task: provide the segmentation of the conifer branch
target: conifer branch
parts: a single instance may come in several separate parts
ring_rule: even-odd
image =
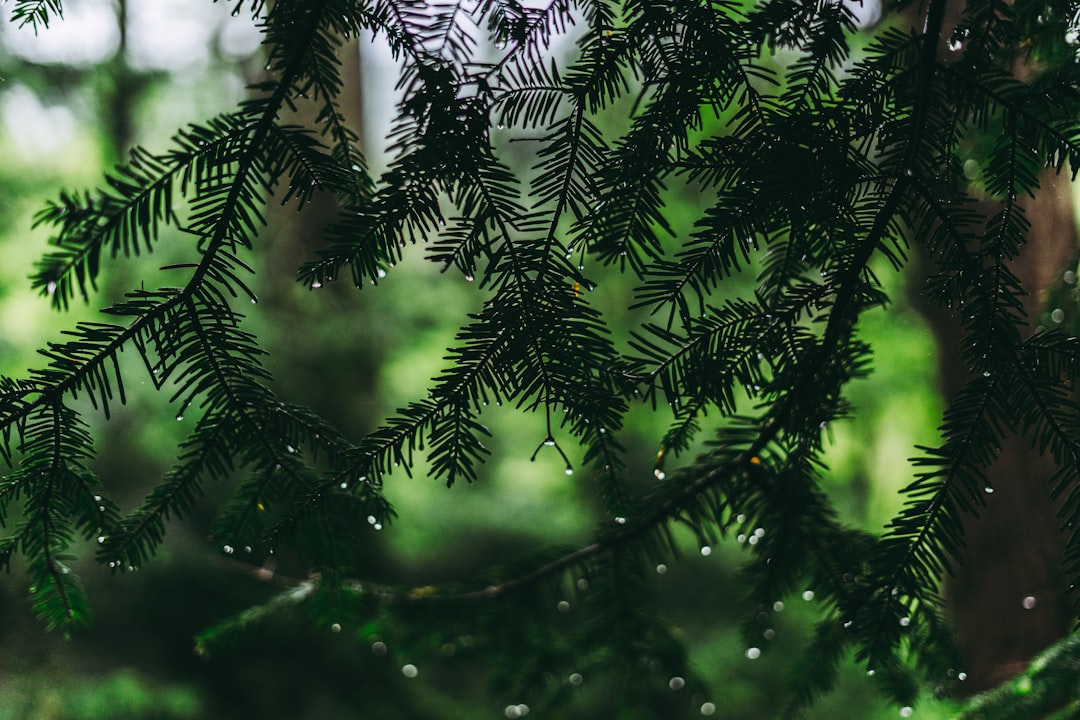
[[[192,231],[201,238],[202,257],[183,289],[133,294],[128,302],[110,308],[111,313],[135,317],[127,326],[84,324],[78,328],[76,341],[50,347],[46,354],[52,361],[50,369],[34,371],[34,380],[4,387],[4,438],[10,439],[12,427],[18,428],[25,472],[33,472],[36,479],[28,486],[26,529],[20,534],[22,551],[37,560],[31,572],[35,577],[35,608],[51,628],[85,622],[85,601],[59,554],[68,544],[71,521],[97,535],[115,521],[107,514],[110,504],[102,499],[101,512],[85,513],[72,497],[84,492],[85,483],[63,483],[63,503],[59,484],[66,475],[75,482],[75,471],[63,468],[90,452],[90,437],[79,428],[76,414],[58,409],[63,397],[83,391],[108,415],[113,380],[124,401],[123,382],[116,357],[123,348],[134,343],[151,371],[145,349],[148,339],[164,350],[173,339],[163,343],[164,323],[201,293],[219,293],[207,287],[216,283],[245,287],[231,269],[236,259],[227,250],[239,244],[251,246],[247,234],[254,229],[255,202],[264,146],[274,127],[276,116],[294,90],[294,80],[308,71],[305,43],[301,42],[283,58],[283,76],[267,100],[253,102],[247,108],[258,115],[250,129],[240,130],[248,143],[241,149],[230,147],[220,155],[208,150],[221,165],[207,177],[195,178],[199,190],[192,217]],[[92,219],[101,208],[92,208],[75,251],[48,288],[55,291],[61,279],[74,272],[83,293],[96,272],[96,258],[102,239],[117,231],[114,247],[134,251],[125,236],[150,240],[156,235],[158,221],[172,216],[161,209],[172,188],[172,177],[181,172],[183,187],[188,186],[192,164],[180,151],[182,161],[173,165],[142,155],[134,156],[142,165],[112,185],[120,197],[130,195],[127,208],[106,199],[104,216],[122,219],[101,224]],[[141,515],[134,525],[135,531],[148,531],[149,540],[136,538],[137,549],[126,553],[130,560],[142,560],[160,536],[159,511]],[[318,35],[322,19],[314,11],[300,23],[301,37]],[[78,211],[54,218],[66,227],[81,227]],[[51,433],[47,478],[38,468],[45,458],[44,431]],[[52,407],[51,430],[40,414]],[[224,121],[217,126],[227,135],[236,127]],[[160,360],[163,367],[178,360],[165,354]],[[209,164],[194,168],[205,174]],[[207,388],[206,384],[193,388],[196,393]],[[226,168],[234,171],[225,179]],[[283,4],[276,11],[287,12]]]
[[[55,18],[63,19],[63,0],[16,0],[11,15],[11,22],[17,22],[20,28],[30,24],[36,35],[40,29],[48,29],[50,20]]]

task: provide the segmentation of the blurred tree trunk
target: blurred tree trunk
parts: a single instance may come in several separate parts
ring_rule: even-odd
[[[386,310],[375,307],[372,294],[358,291],[347,271],[338,281],[327,281],[318,289],[303,287],[296,280],[299,266],[316,258],[316,251],[326,245],[326,230],[339,218],[340,202],[334,195],[317,190],[299,213],[294,201],[283,206],[276,197],[268,205],[266,230],[258,242],[265,243],[257,257],[258,320],[264,323],[258,333],[268,352],[266,363],[275,378],[288,378],[288,383],[275,382],[273,389],[280,399],[309,407],[346,437],[354,440],[373,430],[386,413],[375,387],[386,353]],[[363,138],[365,123],[361,69],[362,57],[358,38],[344,39],[337,52],[343,88],[337,98],[340,110],[348,125]],[[347,554],[357,573],[389,577],[393,568],[387,552],[372,551],[372,546],[388,542],[383,533],[370,533],[362,546],[337,547],[339,561]],[[317,120],[318,108],[314,102],[298,105],[296,111],[280,119],[282,123],[322,130]],[[278,570],[296,576],[312,568],[289,567],[286,559]]]
[[[376,324],[367,295],[357,291],[347,276],[316,290],[300,287],[295,280],[299,266],[315,258],[317,250],[325,245],[326,229],[336,221],[341,208],[336,197],[317,190],[300,213],[293,202],[284,206],[272,200],[267,216],[266,251],[261,254],[258,287],[260,312],[270,319],[263,332],[268,340],[269,359],[275,376],[291,378],[288,387],[274,387],[283,398],[308,406],[348,436],[354,438],[373,429],[377,403],[372,389],[384,354],[378,342],[372,342]],[[363,133],[364,119],[359,39],[344,40],[336,55],[341,61],[342,90],[338,97],[342,114],[355,132]],[[305,103],[281,122],[319,130],[316,103]]]
[[[962,687],[963,694],[979,692],[1014,676],[1034,655],[1066,634],[1073,623],[1066,578],[1062,566],[1066,537],[1056,516],[1058,504],[1050,501],[1048,480],[1056,468],[1052,459],[1033,448],[1030,438],[1010,434],[1004,439],[999,457],[986,472],[989,489],[979,516],[965,519],[962,561],[947,585],[947,596],[967,680]],[[1030,225],[1028,241],[1011,267],[1028,294],[1022,300],[1028,323],[1025,336],[1034,332],[1043,313],[1048,290],[1058,284],[1070,261],[1075,262],[1077,234],[1068,172],[1061,177],[1047,169],[1040,177],[1040,189],[1036,197],[1023,203]],[[948,402],[970,377],[961,357],[962,332],[955,316],[919,303],[933,330],[939,351],[939,375],[944,397]],[[939,57],[947,58],[944,44],[964,10],[964,0],[951,0]],[[989,217],[1000,208],[995,202],[986,201],[981,215]],[[1031,73],[1032,67],[1016,68],[1018,77]],[[932,261],[922,258],[923,266],[932,271]]]
[[[115,51],[91,77],[96,77],[94,105],[97,109],[96,128],[104,171],[109,172],[128,162],[130,152],[139,141],[137,109],[145,97],[163,78],[133,66],[130,55],[129,38],[132,26],[129,10],[129,0],[112,0],[119,40]],[[100,425],[97,443],[100,450],[97,467],[101,477],[110,478],[115,496],[123,503],[137,504],[147,490],[146,478],[159,477],[170,458],[162,458],[143,442],[132,442],[132,438],[139,436],[137,425],[141,422],[138,402],[142,398],[133,398],[132,410],[117,413],[111,420]],[[116,302],[140,282],[132,265],[123,263],[113,263],[104,270],[102,277],[102,299],[105,305]],[[109,448],[124,448],[119,452],[111,452]]]
[[[963,692],[977,692],[1000,683],[1018,672],[1031,657],[1069,632],[1072,616],[1063,565],[1065,537],[1056,514],[1058,506],[1048,498],[1048,480],[1056,468],[1052,459],[1032,447],[1030,437],[1006,436],[997,461],[985,472],[991,492],[978,516],[965,519],[963,559],[947,586],[949,604],[967,677]],[[1023,299],[1031,334],[1044,312],[1043,299],[1075,256],[1077,240],[1069,180],[1046,171],[1042,177],[1038,196],[1025,204],[1030,223],[1029,241],[1011,268],[1029,294]],[[950,400],[969,378],[960,355],[961,331],[955,317],[923,307],[935,335],[939,351],[939,370],[944,397]],[[996,208],[987,203],[986,216]]]
[[[118,46],[111,61],[108,76],[111,81],[111,87],[104,93],[106,106],[105,121],[109,143],[107,165],[112,165],[123,162],[132,146],[134,138],[134,113],[133,109],[142,85],[136,72],[130,65],[128,57],[128,0],[116,0],[116,21],[118,28]]]

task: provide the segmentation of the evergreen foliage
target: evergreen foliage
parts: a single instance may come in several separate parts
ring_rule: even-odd
[[[88,623],[88,602],[67,563],[79,538],[98,543],[98,560],[121,573],[147,564],[165,537],[165,521],[186,516],[209,481],[234,483],[213,535],[227,554],[242,546],[299,553],[317,573],[315,580],[202,636],[201,649],[285,603],[333,604],[335,616],[469,625],[501,662],[497,677],[539,707],[563,702],[571,672],[611,677],[628,714],[676,676],[699,688],[677,636],[652,608],[651,568],[676,553],[675,526],[689,528],[704,547],[739,534],[757,536],[745,574],[751,599],[767,615],[776,601],[808,586],[826,611],[794,679],[792,714],[833,684],[839,660],[852,651],[901,705],[913,702],[917,672],[942,673],[952,660],[938,581],[961,557],[960,519],[985,504],[985,474],[1006,427],[1028,435],[1060,466],[1051,491],[1066,498],[1062,525],[1080,522],[1080,431],[1072,387],[1080,359],[1077,338],[1059,331],[1022,332],[1021,285],[1009,265],[1027,239],[1022,197],[1036,192],[1041,168],[1080,168],[1080,71],[1063,22],[1078,10],[1065,2],[970,3],[961,26],[945,37],[945,0],[928,0],[924,31],[908,32],[885,22],[865,45],[850,3],[799,0],[750,4],[713,0],[554,0],[544,6],[509,0],[422,3],[415,0],[279,0],[234,6],[257,22],[265,37],[267,76],[237,110],[176,132],[170,150],[138,150],[94,192],[64,193],[37,216],[54,235],[31,281],[58,310],[93,298],[102,263],[153,251],[164,226],[190,234],[190,261],[162,268],[157,279],[105,310],[111,322],[84,322],[44,349],[45,367],[0,382],[0,449],[10,468],[0,485],[0,514],[12,527],[0,544],[3,566],[25,557],[34,609],[49,629]],[[364,438],[345,438],[308,410],[278,401],[241,308],[256,301],[247,284],[271,196],[304,207],[317,190],[335,194],[343,208],[319,254],[299,269],[299,282],[314,288],[343,277],[366,289],[394,270],[409,243],[421,243],[447,274],[473,278],[488,302],[465,319],[430,390]],[[471,586],[412,589],[382,586],[354,576],[349,558],[357,534],[395,517],[382,484],[393,465],[412,466],[421,450],[446,485],[473,480],[486,455],[484,408],[498,401],[547,418],[546,445],[599,497],[608,516],[589,545],[548,550]],[[940,445],[921,449],[904,508],[879,538],[845,526],[822,487],[822,453],[829,424],[852,415],[845,389],[870,371],[871,349],[858,333],[860,316],[889,302],[871,265],[905,266],[909,237],[922,244],[939,268],[924,289],[927,299],[961,318],[970,381],[943,417]],[[171,469],[134,512],[122,515],[87,463],[95,455],[82,397],[107,417],[131,381],[118,360],[136,352],[147,379],[198,420]],[[402,67],[388,170],[372,178],[339,106],[339,41],[365,32],[388,45]],[[627,349],[613,342],[585,262],[612,266],[637,278],[634,305],[652,312]],[[672,410],[671,429],[657,441],[655,483],[630,484],[619,436],[627,410],[641,403]],[[983,190],[1001,202],[992,218],[978,216],[957,154],[960,143],[989,128],[1001,128],[982,170]],[[702,210],[688,236],[678,236],[664,209],[672,186],[700,193]],[[60,0],[15,0],[10,19],[41,28],[60,19]],[[590,620],[563,633],[545,624],[554,596],[574,595]],[[535,166],[516,168],[494,128],[531,141]],[[318,130],[287,124],[282,114],[299,104],[315,104]],[[754,274],[754,294],[730,299],[723,291],[729,277]],[[1022,83],[1010,70],[1023,53],[1045,64],[1042,72]],[[1080,534],[1070,535],[1068,573],[1080,581]],[[575,42],[568,55],[555,47],[562,36]],[[937,48],[948,43],[955,57],[944,63]]]
[[[973,699],[956,720],[1025,720],[1029,718],[1045,718],[1049,720],[1065,720],[1076,717],[1080,707],[1076,682],[1080,668],[1077,655],[1078,638],[1074,633],[1033,659],[1027,669],[1016,677],[996,688]]]

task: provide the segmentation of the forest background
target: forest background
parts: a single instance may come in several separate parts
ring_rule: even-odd
[[[45,633],[30,611],[18,569],[0,588],[0,718],[454,718],[517,717],[524,707],[484,680],[491,659],[469,653],[469,637],[448,637],[436,647],[398,645],[390,627],[315,626],[303,611],[275,615],[205,658],[194,652],[198,632],[303,580],[286,568],[248,560],[242,547],[229,554],[207,541],[216,488],[190,518],[171,526],[169,539],[154,561],[132,574],[116,576],[87,560],[80,562],[96,619],[69,637]],[[80,318],[93,318],[97,303],[59,315],[28,286],[27,275],[44,252],[48,229],[32,227],[33,217],[60,188],[91,187],[135,145],[161,149],[177,127],[232,109],[260,74],[263,60],[248,18],[231,16],[227,6],[189,0],[137,5],[86,0],[65,5],[66,20],[38,33],[4,23],[0,40],[0,375],[18,376],[40,363],[34,351]],[[417,250],[374,292],[357,292],[342,281],[313,290],[293,282],[294,269],[319,246],[318,210],[271,207],[254,290],[261,299],[254,317],[281,398],[309,405],[351,437],[359,437],[416,396],[441,367],[463,313],[477,306],[479,295],[467,281],[451,282]],[[539,545],[578,543],[588,538],[598,513],[554,451],[522,456],[516,439],[543,435],[543,418],[493,410],[494,445],[477,481],[448,489],[419,472],[389,476],[385,489],[400,518],[370,538],[370,573],[395,583],[422,586],[461,577]],[[910,481],[912,447],[934,445],[942,410],[933,337],[918,312],[905,304],[907,277],[882,272],[895,306],[866,316],[861,327],[875,354],[874,373],[849,389],[860,420],[831,428],[826,489],[850,523],[876,533],[901,509],[900,489]],[[731,540],[703,552],[687,534],[683,559],[656,568],[662,605],[686,641],[691,665],[712,686],[685,701],[726,719],[774,716],[783,700],[777,692],[818,616],[810,591],[788,600],[758,647],[748,647],[739,626],[750,612],[739,590],[744,548]],[[121,484],[113,487],[118,502],[134,505],[169,466],[193,419],[161,422],[162,397],[135,388],[127,405],[92,430],[99,439],[98,473]],[[373,173],[380,171],[393,89],[387,83],[391,60],[364,39],[344,46],[347,113],[358,119]],[[854,663],[849,664],[837,690],[810,709],[810,717],[893,718],[898,711]],[[667,419],[642,411],[630,416],[625,439],[633,465],[650,474]],[[103,272],[104,298],[114,298],[139,284],[140,262],[111,264]],[[916,709],[900,708],[900,716],[951,717],[957,705],[927,686]],[[692,192],[668,200],[674,226],[687,230],[701,210]],[[584,683],[565,717],[599,717],[605,701]],[[632,282],[612,272],[603,274],[605,294],[596,304],[623,307]],[[161,266],[171,261],[168,237],[152,261]]]

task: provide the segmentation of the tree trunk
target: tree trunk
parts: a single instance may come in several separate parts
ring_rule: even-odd
[[[263,255],[258,288],[260,311],[272,319],[263,337],[269,339],[270,362],[275,376],[291,378],[288,385],[274,388],[284,399],[311,407],[334,426],[353,438],[371,430],[377,402],[373,390],[377,371],[382,362],[383,348],[355,328],[373,326],[368,295],[357,292],[347,278],[327,283],[314,299],[294,281],[298,267],[316,257],[316,250],[325,246],[325,229],[337,220],[340,208],[336,197],[326,192],[316,191],[300,213],[293,202],[283,206],[273,199],[268,210],[268,229],[262,241],[268,246]],[[346,39],[338,50],[342,87],[338,97],[340,110],[354,130],[362,133],[364,112],[361,82],[361,55],[359,39]],[[320,130],[314,103],[302,105],[282,122]]]
[[[949,609],[956,632],[966,680],[961,691],[970,695],[994,686],[1016,674],[1036,654],[1068,633],[1073,619],[1063,563],[1066,537],[1057,518],[1058,503],[1050,501],[1048,480],[1055,470],[1054,460],[1033,448],[1031,438],[1011,434],[1004,439],[998,459],[986,470],[987,484],[986,506],[976,516],[965,518],[963,558],[946,585]],[[1046,292],[1059,282],[1070,261],[1075,263],[1077,232],[1068,172],[1061,176],[1048,169],[1041,174],[1038,196],[1023,203],[1030,226],[1026,243],[1011,268],[1028,294],[1022,300],[1029,327],[1021,334],[1032,335],[1045,309]],[[930,325],[937,341],[941,390],[946,401],[950,401],[970,377],[961,356],[962,332],[956,317],[916,300]],[[965,0],[950,0],[938,57],[946,63],[958,54],[946,47],[953,28],[960,21],[965,7]],[[1026,79],[1037,69],[1025,64],[1013,69],[1018,78]],[[1000,206],[988,200],[981,209],[983,217],[990,217]],[[924,257],[921,262],[932,270],[932,262]]]
[[[979,516],[965,519],[962,561],[947,585],[949,605],[966,673],[964,693],[974,693],[992,687],[1016,674],[1031,657],[1066,634],[1073,622],[1063,565],[1065,538],[1057,515],[1058,505],[1049,499],[1048,480],[1055,470],[1054,460],[1033,448],[1030,438],[1011,435],[1004,439],[999,457],[986,472],[989,491]],[[1011,267],[1028,293],[1023,302],[1031,334],[1044,310],[1046,290],[1058,281],[1076,251],[1077,240],[1069,181],[1048,171],[1040,178],[1042,187],[1036,198],[1024,204],[1031,225],[1027,244]],[[955,318],[941,311],[922,307],[937,341],[942,392],[950,400],[970,377],[960,355],[961,330]],[[995,209],[987,202],[986,217]]]

